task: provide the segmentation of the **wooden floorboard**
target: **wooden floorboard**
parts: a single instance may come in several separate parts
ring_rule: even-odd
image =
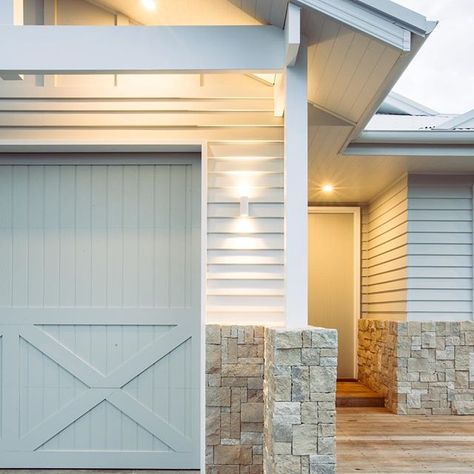
[[[384,396],[381,394],[373,391],[359,382],[355,381],[337,381],[336,398],[336,406],[341,407],[384,407]]]
[[[395,415],[382,408],[337,408],[337,474],[352,473],[396,473],[400,474],[441,473],[445,474],[466,473],[474,473],[474,416],[407,416]]]

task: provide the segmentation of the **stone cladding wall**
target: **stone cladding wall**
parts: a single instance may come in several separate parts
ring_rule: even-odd
[[[264,328],[253,326],[222,326],[208,325],[206,329],[206,470],[207,474],[263,474],[263,433],[264,411],[263,388],[264,358]]]
[[[397,364],[397,357],[396,353],[397,341],[397,333],[398,323],[393,321],[389,321],[366,319],[359,320],[358,341],[358,380],[373,390],[384,395],[386,407],[390,410],[396,412],[397,402],[398,403],[396,386],[397,376],[396,372]]]
[[[474,321],[450,322],[402,322],[367,320],[361,320],[359,324],[359,379],[371,388],[387,394],[387,407],[397,414],[450,415],[474,414]]]
[[[206,327],[206,474],[335,474],[335,398],[337,355],[337,331],[313,328],[294,330],[266,328],[254,326],[221,326],[211,325]]]
[[[291,473],[314,474],[335,474],[335,399],[337,360],[337,331],[316,328],[297,330],[266,328],[265,333],[265,413],[264,460],[265,474],[287,474]]]

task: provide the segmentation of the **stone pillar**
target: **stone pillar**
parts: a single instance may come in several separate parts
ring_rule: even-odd
[[[337,369],[337,335],[335,330],[315,328],[295,329],[287,329],[265,328],[265,369],[264,384],[265,406],[264,461],[265,474],[331,474],[335,472],[335,396]]]
[[[250,326],[219,326],[209,325],[206,330],[206,474],[263,474],[263,458],[262,454],[263,444],[263,371],[264,331],[262,327]]]

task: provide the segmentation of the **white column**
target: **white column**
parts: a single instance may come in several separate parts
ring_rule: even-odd
[[[23,25],[23,0],[0,0],[0,25]]]
[[[0,25],[23,25],[24,22],[23,19],[24,14],[23,9],[23,0],[0,0]],[[5,73],[0,75],[0,80],[22,80],[24,76],[14,73]]]
[[[308,319],[308,274],[307,267],[308,263],[307,248],[307,216],[308,194],[307,190],[308,170],[308,151],[307,136],[308,132],[307,105],[307,48],[303,43],[299,49],[298,55],[294,66],[286,67],[285,94],[286,98],[285,117],[285,131],[284,135],[285,147],[285,240],[286,270],[286,310],[287,326],[293,328],[306,326]]]

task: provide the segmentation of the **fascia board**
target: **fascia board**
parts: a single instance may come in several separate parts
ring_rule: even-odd
[[[375,13],[374,11],[350,0],[299,0],[294,2],[296,3],[319,12],[345,24],[370,36],[378,39],[404,52],[411,51],[411,32],[406,28],[397,24],[391,19],[385,18],[380,14]]]
[[[436,26],[438,22],[428,20],[422,15],[418,13],[389,0],[353,0],[354,2],[369,8],[374,11],[378,12],[383,15],[389,17],[394,21],[410,30],[412,32],[424,36],[430,34]]]

